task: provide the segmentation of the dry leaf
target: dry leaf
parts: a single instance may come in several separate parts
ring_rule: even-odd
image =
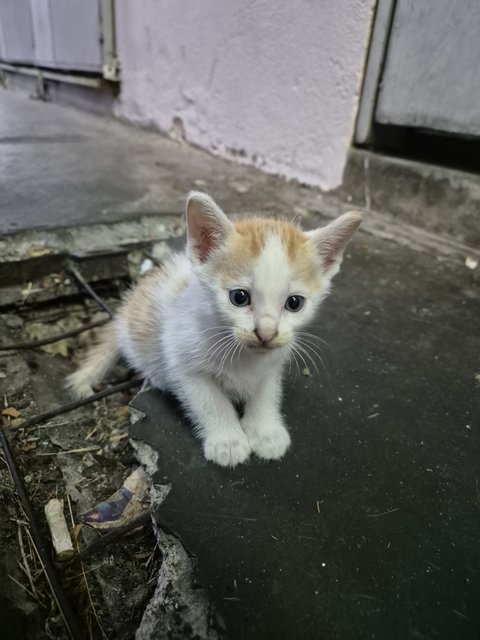
[[[121,434],[116,434],[112,435],[108,438],[111,443],[115,443],[127,438],[128,438],[129,434],[127,433],[119,433]]]
[[[5,416],[13,418],[17,418],[21,416],[21,414],[16,408],[12,407],[8,407],[4,409],[3,409],[1,413]]]
[[[39,245],[33,245],[29,253],[30,257],[40,257],[51,253],[51,250],[43,246]]]
[[[78,546],[78,540],[80,532],[84,525],[81,523],[74,525],[73,527],[70,531],[70,535],[74,546]]]
[[[27,441],[23,441],[20,445],[20,449],[21,447],[22,451],[27,452],[29,451],[37,448],[37,442],[33,440],[30,441],[26,440]]]
[[[130,409],[128,405],[123,405],[125,406],[121,406],[116,409],[116,412],[119,417],[129,417],[130,413]]]
[[[132,554],[132,557],[139,560],[143,560],[148,558],[152,555],[153,551],[148,551],[146,552],[136,553]]]

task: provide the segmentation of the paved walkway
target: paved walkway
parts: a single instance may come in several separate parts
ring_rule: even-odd
[[[298,190],[315,200],[315,194],[309,190],[290,187],[284,182],[249,168],[228,162],[155,133],[130,126],[118,121],[27,98],[22,94],[0,90],[0,234],[36,227],[54,227],[134,218],[142,214],[180,213],[184,209],[185,195],[192,188],[211,191],[219,202],[224,202],[239,210],[256,210],[260,207],[275,209],[293,203],[292,197],[298,200]],[[262,192],[262,202],[258,201],[258,192]]]

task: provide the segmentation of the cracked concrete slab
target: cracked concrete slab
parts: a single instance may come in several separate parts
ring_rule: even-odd
[[[140,393],[133,405],[147,416],[130,427],[131,438],[147,444],[159,454],[154,482],[171,484],[170,492],[155,513],[160,528],[176,536],[196,561],[193,582],[209,590],[210,603],[225,622],[227,637],[236,639],[285,638],[431,638],[475,638],[480,622],[476,576],[480,563],[477,540],[480,521],[477,484],[479,449],[478,364],[480,300],[470,271],[437,261],[435,256],[362,234],[353,244],[331,298],[327,300],[312,330],[328,342],[319,376],[303,376],[293,369],[286,378],[284,410],[292,433],[293,447],[283,461],[268,464],[253,460],[230,471],[206,462],[176,402],[155,389]]]

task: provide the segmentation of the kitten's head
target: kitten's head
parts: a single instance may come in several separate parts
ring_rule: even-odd
[[[199,277],[212,294],[211,302],[220,313],[224,324],[231,328],[236,339],[246,347],[261,352],[292,344],[296,331],[311,320],[319,304],[328,292],[331,279],[339,270],[344,249],[360,224],[362,217],[358,212],[347,213],[322,228],[306,232],[295,224],[273,219],[252,218],[231,222],[213,200],[206,194],[194,191],[189,194],[186,213],[187,225],[187,251]]]

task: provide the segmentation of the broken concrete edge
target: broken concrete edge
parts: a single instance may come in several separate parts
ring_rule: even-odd
[[[367,210],[384,211],[406,223],[423,229],[433,234],[439,234],[456,240],[460,243],[476,247],[480,246],[480,230],[478,213],[480,205],[480,176],[473,173],[356,148],[352,148],[349,153],[342,185],[330,194]]]
[[[0,237],[0,270],[3,264],[55,256],[91,256],[126,251],[130,252],[184,236],[185,228],[183,213],[169,215],[157,214],[142,215],[134,220],[125,220],[117,222],[39,230],[34,229]],[[313,204],[310,199],[302,208],[302,197],[299,198],[298,217],[308,227],[318,226],[348,210],[358,208],[365,213],[361,229],[371,235],[405,245],[415,250],[433,252],[442,258],[459,264],[464,262],[467,256],[480,257],[480,247],[470,245],[451,236],[429,231],[389,211],[380,211],[343,198],[344,193],[339,195],[323,194],[320,202]],[[256,215],[269,215],[268,211],[256,211]],[[226,209],[234,217],[240,215]],[[35,259],[35,249],[41,253]]]
[[[81,271],[87,282],[111,281],[118,278],[137,279],[141,271],[141,265],[148,255],[151,265],[162,261],[177,245],[184,232],[183,222],[180,216],[165,218],[147,216],[131,222],[63,228],[38,232],[32,230],[0,238],[0,253],[5,249],[0,262],[0,272],[1,308],[17,304],[23,305],[28,297],[29,304],[43,302],[59,297],[78,296],[78,284],[67,273],[69,264],[74,262]],[[53,276],[57,276],[57,282],[51,282]]]
[[[332,197],[323,199],[320,211],[306,212],[304,219],[310,228],[323,223],[325,218],[332,219],[344,212],[352,210],[359,210],[364,217],[359,231],[372,236],[406,246],[416,251],[433,253],[436,257],[462,266],[468,256],[480,258],[480,247],[474,247],[458,241],[451,237],[432,232],[412,224],[387,213],[355,206],[351,202]]]
[[[162,557],[154,593],[146,607],[140,625],[135,634],[136,640],[160,640],[172,638],[195,638],[199,640],[220,640],[224,635],[224,625],[215,610],[207,588],[199,586],[196,577],[195,560],[173,532],[164,530],[159,522],[159,516],[162,504],[170,492],[171,484],[157,484],[154,476],[159,474],[159,454],[143,441],[129,438],[139,462],[151,480],[150,506],[153,528]],[[130,418],[132,424],[145,418],[145,414],[131,405],[141,392],[130,403]]]
[[[451,261],[457,264],[463,264],[468,256],[480,257],[480,248],[470,246],[449,237],[434,233],[400,220],[391,217],[387,214],[382,214],[371,210],[366,212],[361,228],[365,232],[373,236],[398,243],[417,251],[434,253],[440,258]]]
[[[183,218],[180,214],[163,215],[158,214],[140,215],[133,220],[121,220],[117,222],[80,225],[42,229],[31,229],[17,232],[0,237],[0,264],[19,261],[51,255],[90,255],[97,252],[101,253],[135,247],[155,241],[181,236],[185,229]]]

